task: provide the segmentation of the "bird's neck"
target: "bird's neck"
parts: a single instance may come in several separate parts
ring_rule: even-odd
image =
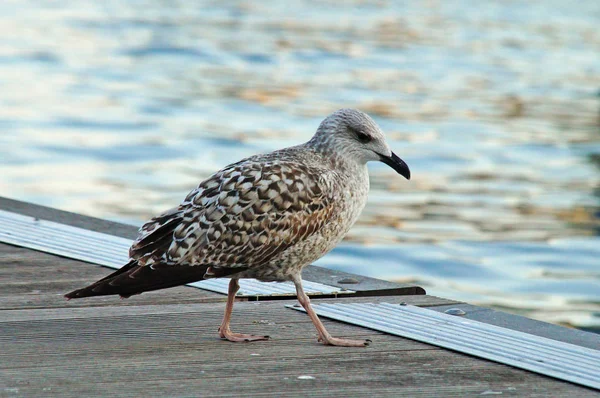
[[[334,140],[333,137],[317,137],[315,136],[304,145],[319,155],[326,161],[331,162],[333,169],[341,173],[352,175],[358,173],[366,172],[366,163],[352,149],[354,148],[350,145],[346,145],[338,140]]]

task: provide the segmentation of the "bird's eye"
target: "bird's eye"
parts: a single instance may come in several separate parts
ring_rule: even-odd
[[[369,135],[359,131],[358,133],[357,131],[357,137],[360,142],[365,143],[370,142],[371,140],[371,136],[369,136]]]

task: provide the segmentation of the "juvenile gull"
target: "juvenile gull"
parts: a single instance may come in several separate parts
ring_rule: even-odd
[[[326,118],[310,141],[304,144],[261,155],[252,156],[225,167],[201,183],[179,206],[151,219],[140,228],[139,234],[129,251],[130,261],[117,271],[89,286],[66,294],[68,299],[104,295],[119,295],[124,298],[143,292],[177,286],[210,278],[231,277],[224,318],[219,329],[220,337],[232,341],[265,340],[269,337],[235,333],[230,330],[230,320],[239,278],[255,278],[262,281],[292,281],[295,285],[298,299],[317,329],[320,342],[328,345],[347,346],[365,346],[369,341],[350,340],[332,337],[316,315],[302,286],[301,273],[302,269],[328,252],[340,241],[357,219],[367,200],[369,181],[366,162],[381,161],[409,180],[410,172],[407,164],[391,151],[380,128],[367,114],[354,109],[340,109]]]

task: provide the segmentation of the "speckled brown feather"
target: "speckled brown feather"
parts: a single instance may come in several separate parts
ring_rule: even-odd
[[[334,198],[327,190],[325,179],[334,177],[335,171],[299,163],[297,159],[298,146],[266,155],[252,157],[226,167],[201,183],[198,188],[191,192],[180,206],[152,219],[141,228],[139,237],[130,249],[130,256],[142,265],[159,268],[174,264],[183,264],[187,266],[210,265],[207,277],[218,276],[220,268],[256,269],[269,262],[290,247],[306,239],[321,229],[335,211]]]

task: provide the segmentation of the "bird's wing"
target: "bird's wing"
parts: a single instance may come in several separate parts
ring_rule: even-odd
[[[334,199],[327,184],[331,179],[324,175],[333,171],[314,169],[300,162],[282,161],[276,157],[258,160],[250,158],[227,167],[203,182],[187,196],[180,206],[152,219],[140,229],[140,234],[130,250],[130,256],[141,264],[156,267],[172,266],[176,264],[197,265],[211,265],[206,276],[222,276],[232,273],[236,267],[240,271],[264,264],[293,245],[306,239],[320,229],[335,213]]]

